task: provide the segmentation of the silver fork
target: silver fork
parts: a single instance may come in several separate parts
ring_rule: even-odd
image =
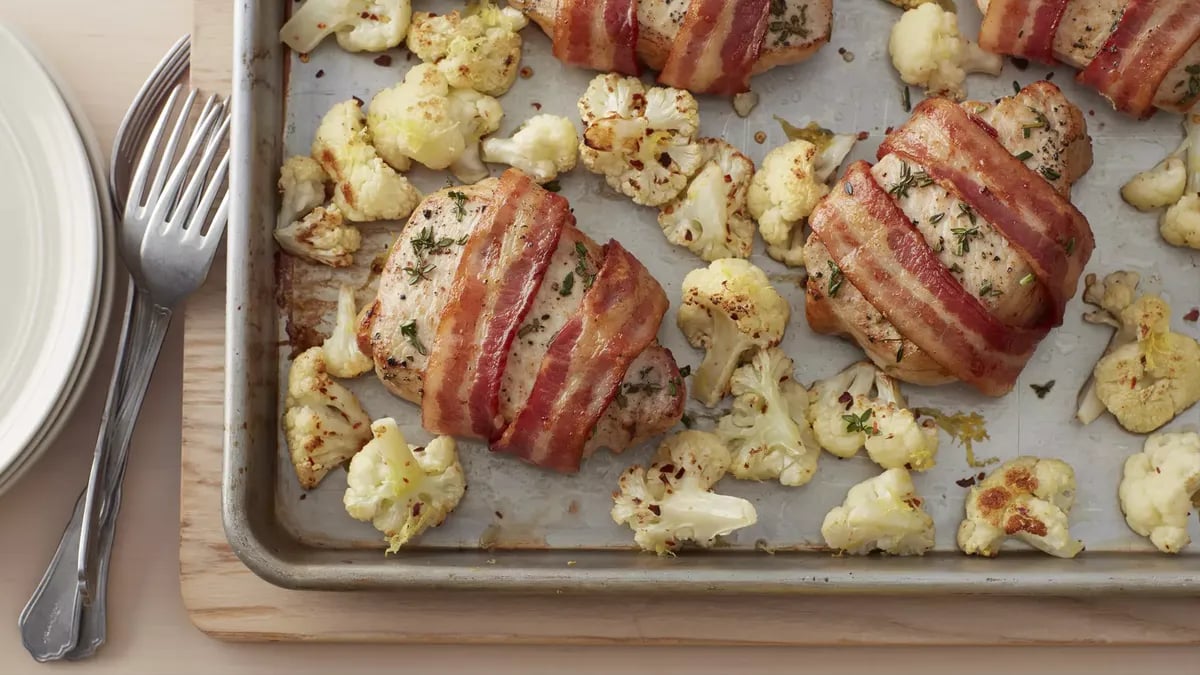
[[[87,493],[75,510],[81,514],[82,528],[76,533],[69,527],[42,583],[22,613],[20,621],[24,643],[36,660],[56,660],[70,653],[78,640],[81,604],[103,625],[108,548],[99,544],[110,540],[119,506],[120,488],[128,460],[129,440],[175,306],[202,285],[216,253],[228,215],[228,195],[225,190],[230,156],[222,148],[230,124],[226,104],[213,96],[205,104],[193,129],[188,121],[198,98],[193,90],[176,110],[182,90],[177,86],[159,116],[135,171],[121,227],[121,252],[131,270],[134,288],[94,458]],[[75,574],[66,574],[65,566],[72,564]],[[69,553],[73,548],[79,553],[73,561]],[[67,541],[77,534],[79,543]],[[178,145],[187,138],[181,154]]]

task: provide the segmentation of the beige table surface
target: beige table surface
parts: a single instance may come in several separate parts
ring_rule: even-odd
[[[892,673],[986,673],[994,670],[1062,673],[1200,673],[1200,650],[1168,648],[1010,649],[764,649],[501,647],[451,647],[226,644],[207,638],[190,625],[178,594],[178,515],[181,334],[177,325],[169,337],[134,439],[133,460],[127,480],[111,583],[109,644],[90,663],[38,666],[23,651],[15,625],[16,616],[42,572],[86,476],[109,367],[102,368],[68,430],[22,482],[0,498],[0,617],[9,617],[0,633],[0,675],[56,671],[99,673],[252,673],[407,672],[573,673],[622,671],[632,673],[864,672],[871,663]],[[142,79],[170,43],[191,26],[190,0],[0,0],[0,20],[26,34],[67,80],[107,148],[122,113]]]

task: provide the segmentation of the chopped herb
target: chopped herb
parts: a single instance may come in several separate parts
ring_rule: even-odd
[[[581,280],[585,290],[590,289],[593,284],[596,277],[597,272],[591,272],[589,268],[589,257],[588,250],[583,242],[577,241],[575,245],[575,254],[577,258],[577,263],[574,272]]]
[[[931,185],[933,181],[925,171],[912,172],[911,168],[907,163],[901,162],[901,179],[890,187],[889,193],[898,197],[907,197],[910,189],[924,187]]]
[[[419,235],[412,240],[411,243],[415,256],[422,257],[429,254],[436,254],[446,252],[450,246],[457,244],[465,244],[467,237],[465,236],[457,240],[450,237],[443,237],[435,239],[433,229],[427,226],[422,229]]]
[[[1051,380],[1043,384],[1031,384],[1031,387],[1039,399],[1043,399],[1053,388],[1056,382],[1055,380]]]
[[[896,362],[897,364],[901,363],[904,356],[904,350],[903,346],[898,348],[896,355]]]
[[[1034,282],[1036,278],[1033,273],[1029,273],[1020,279],[1020,285],[1024,286]]]
[[[844,280],[843,274],[839,266],[831,260],[827,262],[830,269],[830,274],[828,284],[828,294],[831,298],[836,296],[842,285]]]
[[[1058,172],[1048,167],[1041,167],[1040,172],[1046,179],[1051,181],[1058,180],[1061,176]]]
[[[466,210],[465,205],[467,198],[466,194],[460,191],[452,191],[447,194],[455,203],[455,211],[458,221],[462,221],[466,214]]]
[[[1015,94],[1019,94],[1021,90],[1021,87],[1018,81],[1014,80],[1012,83],[1013,89]]]
[[[465,245],[468,240],[470,236],[469,234],[465,234],[454,242],[458,245]]]
[[[1180,102],[1185,102],[1200,95],[1200,64],[1195,64],[1186,67],[1185,71],[1189,76],[1187,82],[1187,93]]]
[[[543,185],[543,188],[550,192],[557,193],[561,191],[561,186],[558,180],[552,180]]]
[[[937,224],[945,218],[945,213],[937,213],[928,220],[932,224]]]
[[[774,44],[778,46],[787,45],[792,36],[798,37],[802,40],[807,39],[810,33],[807,23],[807,5],[801,5],[798,13],[785,18],[786,14],[786,7],[779,12],[772,12],[772,16],[781,17],[778,19],[769,21],[767,28],[774,36]]]
[[[909,89],[906,85],[901,88],[901,97],[902,107],[905,112],[911,112],[912,107],[911,102],[911,97]]]
[[[1033,157],[1033,153],[1026,150],[1016,155],[1016,158],[1021,161],[1025,161]]]
[[[434,265],[430,264],[423,260],[419,260],[413,264],[405,267],[401,270],[409,275],[409,285],[415,285],[424,280],[428,280],[428,275],[436,269]]]
[[[520,338],[524,338],[528,335],[535,332],[541,332],[543,329],[540,319],[535,317],[531,322],[523,326],[518,330],[517,337]]]
[[[990,296],[997,297],[1003,294],[1003,292],[994,288],[992,282],[989,280],[985,280],[981,286],[979,293],[980,298],[985,298]]]
[[[685,413],[682,416],[681,420],[684,426],[689,429],[693,428],[695,423],[693,418],[689,414]]]
[[[1076,243],[1076,239],[1072,236],[1064,245],[1064,247],[1067,255],[1071,255],[1075,249]]]
[[[1032,113],[1034,114],[1035,118],[1034,122],[1022,124],[1023,134],[1024,138],[1029,138],[1033,129],[1043,128],[1047,127],[1049,123],[1048,120],[1042,112],[1032,107],[1027,106]]]
[[[869,422],[874,413],[873,408],[869,408],[860,415],[846,414],[841,417],[846,423],[846,432],[862,432],[870,436],[878,434],[873,423]]]
[[[691,369],[690,365],[685,365],[679,369],[679,374],[681,378],[685,378],[691,375]]]
[[[957,263],[953,263],[949,268],[951,272],[960,274],[963,272],[963,268]]]
[[[404,336],[420,355],[427,355],[427,349],[419,338],[417,326],[415,320],[410,320],[400,326],[401,335]]]
[[[683,382],[678,378],[673,378],[669,380],[668,385],[669,393],[672,397],[677,396],[679,387]]]
[[[560,284],[559,291],[560,296],[569,296],[573,292],[574,282],[574,275],[572,272],[568,272]]]
[[[975,226],[970,227],[956,227],[951,229],[951,233],[956,237],[955,255],[962,256],[970,251],[970,238],[980,236],[979,229]]]
[[[854,190],[852,184],[848,182],[844,183],[844,190],[847,195],[853,195]]]
[[[964,202],[960,202],[958,205],[960,212],[960,216],[967,218],[972,225],[975,225],[977,221],[975,213],[970,205]]]

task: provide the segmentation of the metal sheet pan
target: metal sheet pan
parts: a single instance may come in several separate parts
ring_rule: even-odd
[[[995,560],[965,558],[953,542],[966,490],[955,483],[982,470],[967,466],[964,451],[944,438],[937,468],[913,477],[937,525],[937,548],[922,559],[838,557],[822,550],[819,526],[826,511],[843,500],[847,488],[879,471],[864,456],[842,461],[825,454],[815,481],[799,489],[725,479],[719,490],[754,501],[761,522],[729,537],[716,550],[663,558],[633,552],[630,532],[610,521],[611,492],[623,467],[649,458],[652,446],[592,457],[577,476],[553,476],[464,442],[459,445],[471,489],[452,518],[398,555],[384,557],[376,531],[345,516],[340,502],[346,474],[335,470],[318,489],[303,495],[292,472],[278,426],[288,359],[287,322],[316,331],[326,328],[336,282],[361,285],[360,300],[370,295],[369,255],[359,255],[360,267],[335,275],[323,268],[277,263],[272,239],[278,166],[285,154],[306,153],[320,116],[335,102],[354,96],[365,99],[402,78],[410,63],[403,49],[394,51],[391,65],[340,51],[331,39],[303,61],[277,44],[285,3],[242,0],[237,21],[233,190],[236,201],[229,236],[225,479],[223,505],[227,536],[243,561],[264,578],[287,587],[332,589],[439,588],[539,591],[934,592],[1017,593],[1200,592],[1199,547],[1175,558],[1158,554],[1125,526],[1115,494],[1123,459],[1141,448],[1142,438],[1124,432],[1109,418],[1083,428],[1071,422],[1076,390],[1108,340],[1108,332],[1081,322],[1082,303],[1073,301],[1064,326],[1046,339],[1011,396],[990,400],[960,386],[908,389],[913,404],[981,412],[992,437],[975,448],[979,456],[1007,459],[1024,454],[1062,457],[1074,465],[1080,485],[1071,528],[1088,546],[1077,560],[1058,560],[1014,546]],[[866,132],[852,157],[871,157],[887,128],[904,122],[899,84],[886,53],[887,35],[899,12],[880,0],[837,0],[833,41],[810,61],[754,78],[762,102],[747,119],[738,118],[726,100],[702,99],[702,134],[728,139],[756,160],[785,139],[774,115],[801,124],[813,119],[839,131]],[[1100,244],[1088,271],[1103,273],[1122,267],[1141,271],[1150,289],[1160,289],[1177,310],[1176,329],[1196,334],[1196,325],[1177,322],[1184,310],[1200,303],[1199,256],[1163,245],[1150,215],[1138,214],[1121,202],[1117,188],[1134,170],[1150,166],[1179,143],[1179,118],[1165,114],[1140,124],[1118,116],[1096,95],[1073,84],[1073,71],[1034,65],[1022,71],[1009,64],[1000,78],[971,77],[972,97],[990,99],[1049,74],[1086,111],[1097,164],[1075,189],[1075,201],[1090,219]],[[682,275],[702,262],[663,240],[653,210],[634,206],[581,168],[560,181],[583,229],[597,239],[615,236],[638,253],[677,303]],[[575,103],[593,73],[564,67],[551,58],[548,41],[533,25],[525,31],[525,63],[533,72],[502,99],[507,116],[499,133],[507,135],[536,109],[577,118]],[[798,275],[761,255],[761,242],[753,260],[766,269],[794,309],[784,348],[797,361],[797,376],[805,382],[831,374],[860,356],[851,344],[807,330]],[[394,416],[416,440],[424,440],[416,407],[389,396],[374,378],[365,376],[351,385],[373,417]],[[674,325],[672,309],[659,336],[683,365],[700,361]],[[367,242],[382,253],[399,222],[367,228]],[[446,174],[417,171],[412,178],[424,191],[443,187]],[[961,2],[963,31],[973,35],[980,16]],[[1190,410],[1169,428],[1197,428],[1200,411]],[[1043,400],[1029,385],[1055,379],[1058,386]],[[418,9],[450,8],[454,2],[417,1]],[[284,312],[276,300],[303,299]]]

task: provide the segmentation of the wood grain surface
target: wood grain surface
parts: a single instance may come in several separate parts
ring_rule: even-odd
[[[1123,598],[868,597],[864,596],[783,598],[708,596],[670,598],[564,595],[542,597],[454,593],[338,593],[283,590],[262,580],[242,565],[228,546],[222,529],[220,503],[223,409],[224,266],[220,265],[187,307],[183,373],[183,411],[180,574],[184,603],[197,627],[216,638],[245,641],[618,644],[907,645],[950,644],[1194,644],[1200,642],[1200,617],[1195,599]],[[208,90],[228,91],[232,55],[232,1],[196,0],[192,75],[194,84]]]

